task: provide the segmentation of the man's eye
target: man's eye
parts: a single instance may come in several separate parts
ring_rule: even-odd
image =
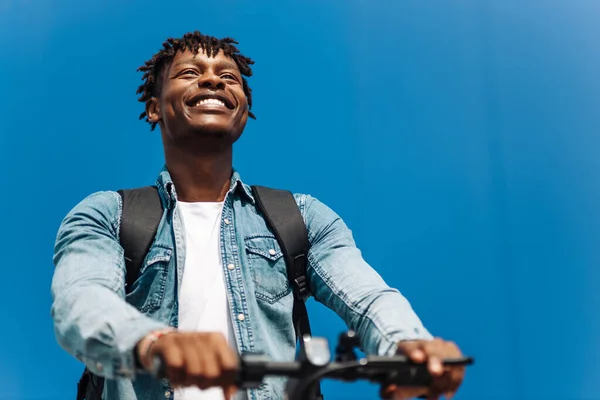
[[[232,74],[224,74],[220,77],[222,77],[222,79],[227,79],[236,80],[237,82],[237,78]]]
[[[191,70],[191,69],[189,70],[185,70],[180,73],[180,75],[195,75],[199,74],[194,70]]]

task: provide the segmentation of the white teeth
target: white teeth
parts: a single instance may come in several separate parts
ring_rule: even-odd
[[[210,98],[206,99],[204,99],[197,102],[196,105],[196,106],[205,105],[218,105],[223,107],[226,105],[221,100]]]

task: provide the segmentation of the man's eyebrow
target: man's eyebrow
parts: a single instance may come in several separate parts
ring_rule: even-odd
[[[223,61],[218,61],[216,64],[216,68],[219,69],[231,69],[238,70],[238,67],[236,63],[228,61],[225,61],[221,60]],[[191,59],[186,59],[178,61],[179,62],[174,63],[172,68],[177,68],[184,65],[188,65],[192,64],[197,65],[198,61],[195,60],[197,59],[189,58]]]
[[[176,68],[181,66],[184,65],[194,64],[194,63],[193,59],[185,59],[177,62],[172,65],[172,68]]]
[[[238,68],[237,64],[233,62],[227,61],[219,61],[216,66],[220,69],[232,69],[237,70]]]

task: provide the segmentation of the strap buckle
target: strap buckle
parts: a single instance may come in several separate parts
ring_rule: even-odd
[[[296,300],[304,301],[310,297],[310,289],[308,285],[308,281],[305,273],[306,257],[303,253],[294,258],[295,271],[298,275],[293,279],[294,285],[294,295]]]
[[[296,299],[304,301],[305,300],[310,296],[309,287],[308,289],[307,281],[305,276],[301,276],[295,279],[294,280],[294,281],[296,285],[295,290],[294,289]]]

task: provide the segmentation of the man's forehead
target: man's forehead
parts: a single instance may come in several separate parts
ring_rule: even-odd
[[[218,52],[211,57],[204,48],[199,48],[197,52],[193,52],[193,51],[189,49],[181,50],[177,51],[173,58],[173,63],[189,62],[198,61],[206,61],[210,60],[212,61],[227,62],[232,64],[232,66],[237,66],[234,60],[230,57],[224,54],[223,50],[219,48]]]

